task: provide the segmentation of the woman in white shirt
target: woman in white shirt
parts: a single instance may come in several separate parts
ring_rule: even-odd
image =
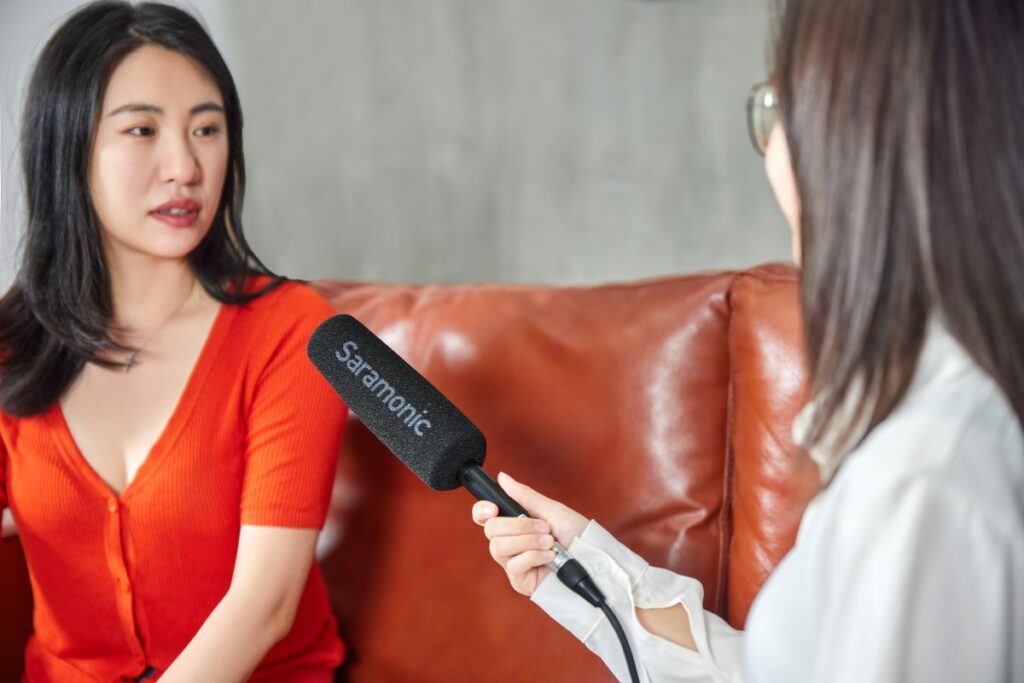
[[[772,83],[756,87],[750,101],[751,129],[773,189],[794,234],[794,257],[802,266],[801,293],[813,401],[797,419],[794,436],[819,464],[825,487],[805,511],[795,546],[772,573],[752,607],[744,633],[702,609],[702,589],[698,581],[649,566],[594,522],[502,474],[498,480],[536,519],[499,518],[494,504],[480,501],[472,509],[509,581],[596,652],[620,679],[629,680],[624,656],[608,620],[548,574],[555,539],[588,569],[622,622],[644,681],[1024,681],[1024,211],[1024,4],[1017,0],[789,0],[782,9]]]

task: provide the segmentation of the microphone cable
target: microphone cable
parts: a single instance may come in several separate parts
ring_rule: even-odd
[[[605,596],[591,576],[578,560],[572,557],[564,547],[556,541],[553,547],[555,558],[548,566],[563,584],[594,607],[600,608],[609,621],[618,638],[624,654],[632,683],[640,683],[639,677],[632,651],[620,622],[608,604]],[[529,514],[520,504],[513,499],[479,466],[469,462],[458,470],[457,476],[461,484],[479,500],[488,500],[496,505],[501,516],[523,518],[528,518]]]
[[[560,581],[578,595],[594,606],[600,609],[609,621],[621,645],[632,683],[640,683],[639,675],[636,666],[634,657],[623,628],[615,613],[607,603],[605,596],[582,565],[568,554],[562,546],[556,542],[555,547],[556,557],[552,564],[556,569],[556,574]]]
[[[614,630],[620,642],[628,666],[630,678],[633,683],[639,683],[639,677],[633,655],[624,631],[616,616],[606,602],[602,602],[599,607],[606,616]]]

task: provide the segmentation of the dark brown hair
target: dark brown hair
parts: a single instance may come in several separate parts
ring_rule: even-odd
[[[801,205],[802,303],[813,393],[819,403],[808,437],[812,446],[865,425],[870,430],[889,415],[905,394],[917,365],[929,318],[936,315],[982,369],[993,377],[1024,424],[1024,123],[1024,4],[1018,0],[788,0],[781,9],[775,60],[775,79]],[[844,412],[844,402],[862,381],[865,396],[852,417]]]
[[[158,45],[191,58],[215,81],[223,97],[229,150],[228,168],[220,205],[208,234],[187,259],[200,284],[214,298],[227,304],[244,304],[282,281],[275,277],[259,292],[243,291],[249,275],[272,275],[251,250],[242,232],[241,217],[245,180],[241,108],[233,79],[214,43],[196,19],[180,9],[163,4],[102,1],[80,8],[61,25],[45,46],[32,74],[22,124],[22,153],[28,215],[20,267],[14,284],[0,301],[0,405],[7,413],[23,416],[42,412],[61,396],[88,361],[117,366],[103,357],[104,352],[126,349],[109,335],[111,308],[110,284],[87,182],[89,153],[105,87],[114,68],[128,54],[146,44]]]

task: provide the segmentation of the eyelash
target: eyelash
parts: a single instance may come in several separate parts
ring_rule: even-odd
[[[147,126],[135,126],[126,131],[127,134],[138,137],[151,137],[154,133],[153,129]],[[208,137],[220,132],[220,127],[215,125],[199,127],[194,133],[199,137]]]

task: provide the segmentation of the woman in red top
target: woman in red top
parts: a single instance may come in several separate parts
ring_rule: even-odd
[[[329,681],[344,652],[314,558],[315,540],[326,514],[346,409],[305,358],[304,346],[313,328],[333,311],[310,288],[272,276],[247,247],[240,221],[244,181],[241,111],[232,77],[208,35],[190,15],[165,5],[100,2],[79,10],[55,32],[37,63],[28,94],[22,141],[28,212],[22,263],[15,283],[0,302],[0,508],[11,509],[25,550],[34,592],[34,633],[26,652],[27,681],[155,680],[174,681]]]

